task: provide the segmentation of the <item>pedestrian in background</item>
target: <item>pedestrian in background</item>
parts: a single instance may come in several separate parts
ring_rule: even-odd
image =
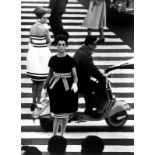
[[[63,29],[64,31],[62,21],[62,16],[65,12],[66,5],[68,1],[69,0],[50,0],[49,7],[51,10],[51,14],[49,20],[49,22],[51,27],[52,33],[53,31],[54,41],[53,40],[52,45],[56,45],[56,38],[58,34],[62,34]]]
[[[56,39],[56,42],[58,51],[57,55],[53,56],[50,60],[48,66],[49,64],[50,69],[48,77],[43,87],[42,96],[43,97],[45,97],[46,91],[46,87],[49,96],[50,102],[50,111],[54,114],[53,133],[55,136],[58,132],[59,124],[61,125],[61,137],[64,134],[68,120],[70,113],[76,112],[78,108],[78,94],[76,93],[78,89],[77,86],[78,79],[77,77],[74,59],[67,54],[66,52],[66,48],[68,44],[66,36],[62,35],[58,35]]]
[[[38,103],[40,102],[41,92],[43,84],[43,83],[46,79],[48,75],[49,70],[48,66],[48,62],[51,56],[51,53],[49,47],[50,41],[50,37],[47,23],[47,18],[48,10],[46,10],[42,7],[38,6],[33,12],[36,16],[37,18],[37,22],[31,27],[30,32],[29,50],[27,56],[27,74],[32,80],[32,91],[33,103],[31,107],[32,112],[35,108],[37,102]]]
[[[102,153],[104,149],[104,143],[103,139],[100,138],[100,137],[93,135],[89,135],[91,136],[88,136],[83,140],[81,146],[82,144],[81,149],[81,155],[102,155]]]
[[[100,30],[99,31],[100,36],[99,37],[101,43],[103,41],[104,43],[104,30],[103,28],[105,20],[104,17],[104,0],[90,0],[89,7],[88,11],[83,23],[82,22],[82,27],[86,27],[88,32],[88,36],[92,35],[91,34],[91,31],[94,29]]]
[[[56,135],[52,137],[51,137],[48,142],[48,148],[47,149],[50,154],[51,155],[64,155],[66,151],[67,143],[67,139],[61,136]]]

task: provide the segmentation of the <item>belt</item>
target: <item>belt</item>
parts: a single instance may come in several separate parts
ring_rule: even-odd
[[[67,73],[55,73],[54,71],[53,76],[50,81],[52,81],[53,79],[52,85],[48,88],[52,89],[59,80],[62,79],[64,86],[65,90],[68,91],[69,89],[69,85],[67,79],[68,78],[72,77],[71,76],[71,72]]]

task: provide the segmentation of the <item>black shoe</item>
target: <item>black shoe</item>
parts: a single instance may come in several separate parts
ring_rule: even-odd
[[[102,114],[100,114],[94,111],[92,117],[95,118],[101,118],[102,116]]]
[[[94,112],[93,110],[85,110],[84,114],[87,115],[92,116]]]
[[[33,112],[36,107],[36,104],[33,103],[30,108],[31,112],[32,110]]]
[[[99,39],[97,42],[98,45],[100,45],[104,44],[105,40],[105,38],[101,38],[103,39]]]
[[[77,121],[78,119],[78,115],[76,114],[72,114],[74,115],[70,115],[68,120],[68,124],[69,123],[73,121]]]
[[[91,116],[93,118],[99,118],[103,115],[96,112],[97,111],[89,110],[85,110],[84,114],[87,115]]]

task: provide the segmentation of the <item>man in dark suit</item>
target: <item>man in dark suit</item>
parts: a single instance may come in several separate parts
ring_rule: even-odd
[[[51,10],[51,14],[49,20],[49,21],[51,28],[52,31],[54,36],[54,40],[52,43],[54,46],[56,42],[55,41],[57,35],[62,33],[64,31],[62,23],[62,16],[65,12],[66,5],[68,1],[69,0],[50,0],[49,7]]]
[[[106,79],[105,77],[99,70],[95,65],[93,62],[92,56],[91,56],[95,49],[96,48],[97,38],[93,36],[87,36],[84,42],[84,45],[78,49],[75,53],[74,58],[76,64],[78,79],[78,85],[79,93],[82,93],[86,102],[86,107],[85,114],[89,115],[93,117],[100,117],[102,113],[100,113],[101,109],[103,109],[103,106],[108,99],[107,93],[106,90]],[[93,109],[94,103],[96,103],[96,106],[97,108],[94,112]],[[93,101],[93,94],[97,95],[96,96],[95,99],[97,100]],[[92,80],[91,77],[95,78],[98,82]],[[104,99],[104,103],[103,101]]]

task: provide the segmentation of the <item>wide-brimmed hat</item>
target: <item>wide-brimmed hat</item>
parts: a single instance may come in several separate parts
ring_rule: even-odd
[[[37,17],[37,18],[41,18],[43,15],[48,13],[49,11],[49,10],[42,8],[44,7],[39,6],[35,8],[33,12]]]

